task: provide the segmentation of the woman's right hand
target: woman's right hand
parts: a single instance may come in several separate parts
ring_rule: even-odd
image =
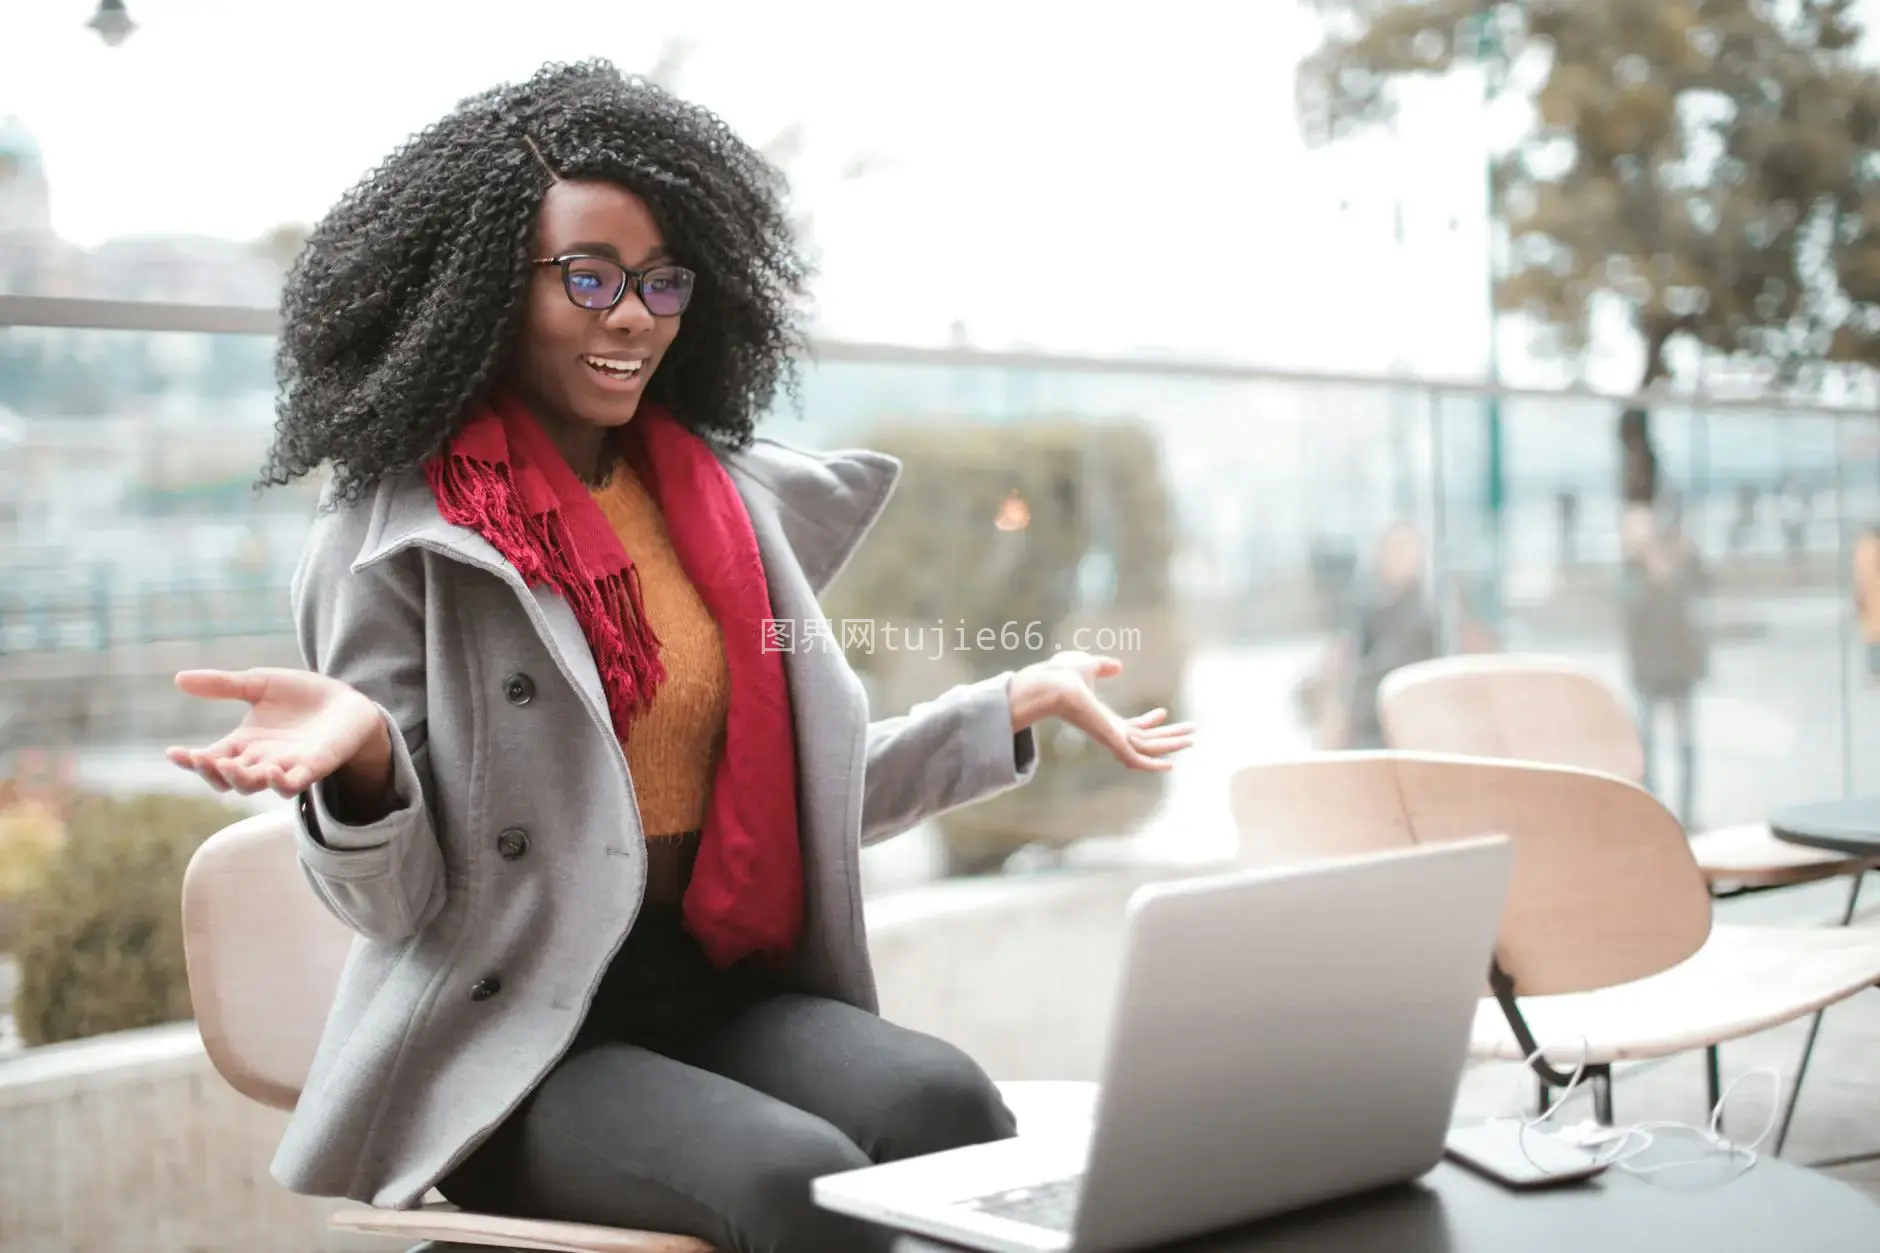
[[[269,788],[283,796],[295,796],[323,779],[339,773],[343,792],[360,797],[383,796],[391,774],[391,746],[378,706],[348,684],[310,671],[283,668],[260,668],[241,671],[195,670],[178,673],[175,682],[182,691],[203,699],[244,701],[250,707],[237,729],[205,748],[170,747],[166,754],[173,764],[197,774],[217,790],[252,794]]]

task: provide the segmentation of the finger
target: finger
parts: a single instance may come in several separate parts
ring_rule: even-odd
[[[242,764],[236,753],[222,749],[196,751],[193,756],[198,771],[214,785],[219,782],[224,790],[234,790],[245,794],[260,789],[253,782],[253,768]]]
[[[217,763],[237,759],[254,744],[253,733],[244,728],[238,728],[207,747],[206,751]]]
[[[1193,724],[1182,723],[1144,728],[1134,728],[1133,733],[1139,736],[1156,738],[1172,736],[1191,736],[1197,732]]]
[[[1140,746],[1177,744],[1184,745],[1193,743],[1193,733],[1179,732],[1163,733],[1157,730],[1149,732],[1133,732],[1130,737],[1133,744]]]
[[[1159,757],[1146,755],[1137,751],[1132,747],[1126,755],[1119,755],[1119,760],[1128,768],[1139,771],[1156,772],[1167,771],[1173,769],[1173,763]]]
[[[271,754],[263,764],[263,769],[269,772],[269,783],[278,791],[285,787],[284,795],[297,795],[331,770],[320,769],[320,763],[292,746],[286,746]]]
[[[1187,738],[1174,738],[1143,741],[1139,741],[1133,746],[1139,754],[1152,757],[1166,757],[1185,750],[1192,746],[1192,740]]]
[[[277,743],[253,745],[237,759],[235,764],[247,772],[249,778],[257,784],[255,790],[271,790],[285,797],[292,797],[305,788],[295,788],[290,781],[289,773],[300,765],[298,755],[290,748],[284,748]]]
[[[1112,677],[1123,670],[1123,663],[1116,658],[1105,655],[1096,655],[1091,658],[1094,672],[1098,677]]]
[[[190,765],[212,788],[219,792],[230,791],[231,785],[221,772],[215,759],[207,753],[199,750],[190,753]]]
[[[245,765],[235,760],[230,760],[219,763],[219,771],[230,783],[234,790],[244,795],[248,795],[264,790],[268,787],[267,775],[264,767]]]
[[[272,760],[278,755],[275,746],[261,741],[257,741],[249,744],[234,757],[234,763],[241,767],[252,770]]]
[[[185,693],[204,699],[221,700],[242,700],[252,703],[259,699],[266,686],[265,678],[253,671],[237,672],[205,669],[180,671],[175,677],[176,686]]]
[[[1164,721],[1169,716],[1166,708],[1159,707],[1145,712],[1134,717],[1129,720],[1131,725],[1141,729],[1145,729],[1153,727]]]
[[[246,736],[239,729],[203,748],[191,748],[180,746],[171,746],[165,750],[166,758],[184,768],[194,768],[197,760],[203,758],[220,760],[238,755],[246,743]]]

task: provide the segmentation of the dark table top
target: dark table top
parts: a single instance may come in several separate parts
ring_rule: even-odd
[[[1779,838],[1795,844],[1858,856],[1880,856],[1880,796],[1866,796],[1783,807],[1770,817],[1770,830]]]
[[[1698,1167],[1640,1176],[1614,1168],[1589,1182],[1518,1193],[1446,1162],[1417,1182],[1318,1207],[1228,1233],[1162,1246],[1158,1253],[1588,1253],[1844,1253],[1858,1249],[1880,1249],[1880,1206],[1856,1189],[1813,1171],[1765,1157],[1745,1172],[1719,1157],[1716,1169]],[[952,1246],[906,1235],[895,1244],[895,1253],[947,1253]]]

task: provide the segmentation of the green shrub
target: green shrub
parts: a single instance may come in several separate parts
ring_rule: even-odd
[[[188,1019],[191,1014],[181,936],[180,897],[182,876],[192,853],[211,834],[244,814],[213,798],[148,795],[128,799],[82,796],[73,801],[65,814],[66,838],[45,879],[26,898],[13,947],[20,967],[14,1010],[20,1035],[29,1046]]]
[[[1162,705],[1176,717],[1187,642],[1168,594],[1174,525],[1156,437],[1138,422],[1049,418],[1002,424],[895,420],[863,434],[857,442],[901,459],[903,479],[870,538],[824,600],[831,621],[862,619],[876,623],[873,649],[845,638],[849,659],[868,684],[877,715],[898,711],[956,684],[1015,669],[1076,645],[1120,656],[1126,672],[1099,692],[1125,715]],[[1127,833],[1147,817],[1161,799],[1166,776],[1125,770],[1106,751],[1050,722],[1039,728],[1040,775],[1026,786],[939,819],[951,874],[996,869],[1010,853],[1029,843],[1059,848],[1085,836]],[[1005,530],[997,524],[1002,512],[1025,525]],[[896,647],[883,644],[888,623],[897,626]]]

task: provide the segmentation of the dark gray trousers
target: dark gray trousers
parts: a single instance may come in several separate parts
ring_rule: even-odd
[[[1016,1123],[986,1072],[954,1046],[838,1002],[790,992],[756,968],[715,971],[670,909],[645,912],[605,977],[579,1039],[566,1056],[499,1130],[439,1185],[452,1204],[482,1212],[694,1234],[733,1253],[834,1253],[887,1250],[893,1233],[821,1210],[811,1200],[810,1181],[819,1175],[1012,1136]]]

